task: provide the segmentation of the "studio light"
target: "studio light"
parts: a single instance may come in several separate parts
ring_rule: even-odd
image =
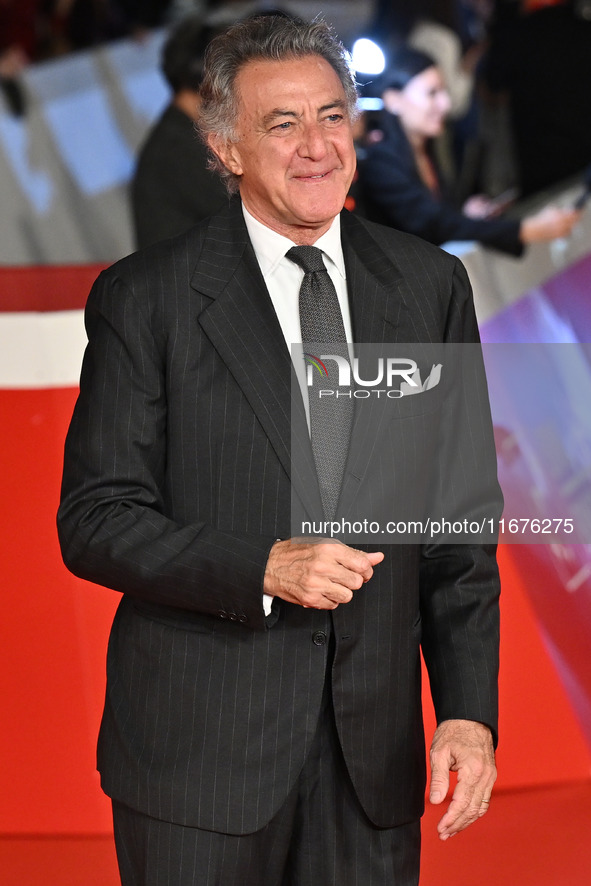
[[[372,40],[368,38],[360,38],[355,41],[352,50],[352,63],[355,71],[362,74],[375,75],[379,75],[384,71],[385,65],[385,56],[381,48]]]

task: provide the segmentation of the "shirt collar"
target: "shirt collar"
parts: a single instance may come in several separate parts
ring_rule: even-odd
[[[248,233],[260,266],[264,278],[270,277],[284,257],[287,251],[296,244],[288,238],[272,230],[253,217],[242,203],[242,209]],[[321,249],[335,267],[342,278],[346,279],[344,258],[342,249],[340,227],[340,214],[333,219],[330,227],[313,245]]]

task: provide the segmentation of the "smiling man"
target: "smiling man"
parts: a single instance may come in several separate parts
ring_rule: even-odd
[[[458,260],[421,241],[341,212],[356,164],[351,131],[357,97],[345,53],[326,25],[269,16],[239,24],[211,43],[206,62],[200,121],[215,164],[235,197],[229,208],[185,234],[128,257],[99,276],[85,311],[89,338],[79,397],[67,442],[59,528],[64,560],[76,574],[123,592],[109,643],[107,696],[99,743],[102,786],[112,799],[121,882],[138,886],[288,886],[416,886],[419,873],[420,824],[425,792],[425,751],[421,714],[420,647],[428,665],[438,725],[432,744],[431,801],[443,802],[453,768],[459,781],[437,828],[444,841],[487,811],[495,773],[498,582],[494,545],[394,545],[361,551],[340,543],[291,541],[291,342],[327,341],[333,350],[356,342],[464,342],[478,339],[469,285]],[[355,418],[346,409],[330,414],[301,402],[316,504],[330,520],[347,474],[347,452]]]
[[[209,144],[218,154],[224,166],[240,179],[240,195],[244,206],[259,222],[298,244],[312,244],[325,233],[341,210],[355,170],[355,156],[351,132],[351,114],[342,85],[336,72],[324,58],[312,56],[278,61],[250,61],[236,75],[235,87],[242,108],[234,142],[223,142],[213,135]]]

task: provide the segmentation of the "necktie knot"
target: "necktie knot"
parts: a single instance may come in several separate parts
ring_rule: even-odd
[[[311,273],[325,271],[327,270],[322,257],[322,251],[318,248],[313,246],[304,245],[291,248],[286,254],[287,258],[302,268],[305,273]]]

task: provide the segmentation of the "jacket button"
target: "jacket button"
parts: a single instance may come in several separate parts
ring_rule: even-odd
[[[317,646],[324,646],[327,641],[327,634],[323,631],[316,631],[312,636],[313,643]]]
[[[224,610],[219,610],[218,612],[218,616],[223,619],[227,619],[228,617],[228,613]]]

